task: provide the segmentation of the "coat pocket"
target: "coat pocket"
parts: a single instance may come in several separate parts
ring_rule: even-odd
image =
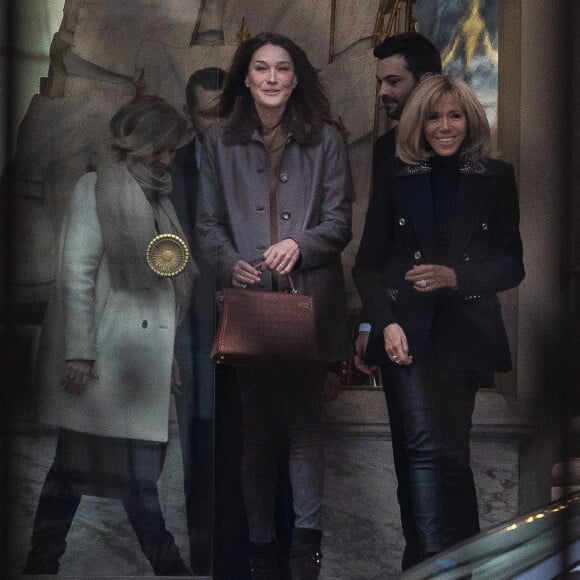
[[[111,344],[123,339],[121,337],[134,331],[135,322],[141,319],[133,298],[126,292],[111,289],[107,297],[97,328],[97,346],[101,351],[101,347],[109,349]]]

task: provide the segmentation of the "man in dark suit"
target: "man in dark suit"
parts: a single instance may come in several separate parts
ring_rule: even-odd
[[[377,59],[376,76],[379,87],[379,94],[384,105],[387,116],[394,121],[398,121],[410,95],[419,82],[430,75],[441,73],[442,67],[440,54],[430,40],[418,33],[408,32],[385,38],[383,42],[374,48],[374,55]],[[373,180],[376,175],[379,163],[396,155],[396,145],[397,125],[378,138],[373,148]],[[369,337],[370,325],[364,322],[359,325],[359,332],[355,342],[355,353],[354,362],[357,368],[368,375],[371,371],[362,360]]]
[[[201,147],[205,130],[216,121],[217,116],[212,114],[212,108],[216,103],[226,74],[221,68],[209,67],[194,72],[189,79],[186,88],[186,103],[185,112],[190,119],[195,133],[194,139],[176,151],[175,160],[175,166],[173,176],[175,185],[171,197],[193,251],[195,251],[196,241],[193,232],[197,199],[197,181],[201,155]]]
[[[377,59],[376,72],[379,93],[389,119],[399,121],[407,100],[419,82],[430,75],[441,73],[442,69],[440,54],[432,43],[425,37],[415,32],[407,32],[387,38],[374,49],[374,55]],[[411,500],[407,478],[408,469],[406,452],[402,444],[404,438],[395,432],[401,425],[397,417],[396,404],[387,397],[393,447],[393,454],[398,483],[397,493],[401,514],[401,520],[406,544],[402,564],[403,571],[418,561],[418,547],[415,527],[410,506]],[[377,139],[373,151],[373,179],[375,178],[380,164],[396,155],[397,125]],[[369,323],[364,322],[359,325],[359,330],[355,343],[354,365],[363,373],[368,374],[373,371],[363,362],[371,328]]]
[[[374,55],[377,59],[376,76],[379,87],[379,93],[389,119],[399,121],[403,110],[409,96],[418,83],[431,74],[440,74],[442,70],[441,59],[439,53],[435,47],[426,37],[414,32],[408,32],[386,38],[383,42],[374,48]],[[396,150],[396,126],[378,138],[375,144],[373,154],[373,174],[376,173],[378,161],[395,156]]]
[[[199,253],[194,229],[197,200],[197,180],[204,132],[217,118],[211,114],[211,108],[217,101],[225,75],[223,69],[211,67],[198,70],[192,74],[186,86],[186,113],[190,118],[195,134],[193,140],[177,151],[172,169],[173,188],[171,198],[194,257],[200,266],[200,275],[196,281],[190,310],[177,330],[175,342],[175,354],[180,370],[181,384],[175,398],[182,453],[187,524],[189,533],[191,566],[195,574],[210,574],[212,557],[213,463],[214,372],[210,357],[214,323],[213,304],[213,281],[210,273],[203,270],[203,261],[198,259]]]

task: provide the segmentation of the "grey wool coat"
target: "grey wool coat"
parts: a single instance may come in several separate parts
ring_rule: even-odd
[[[159,278],[149,287],[136,290],[118,290],[113,287],[97,214],[95,196],[96,173],[89,173],[82,177],[76,186],[70,202],[70,209],[63,225],[54,296],[47,309],[40,345],[38,369],[40,396],[39,420],[47,424],[96,435],[167,442],[171,376],[176,320],[175,296],[172,283],[166,278]],[[61,383],[65,364],[68,359],[95,360],[98,378],[90,380],[84,393],[78,395],[66,393]]]
[[[300,248],[300,257],[291,275],[299,292],[314,296],[321,361],[326,362],[339,361],[348,354],[349,343],[346,327],[346,305],[343,270],[340,255],[351,239],[351,197],[352,187],[346,148],[337,130],[325,124],[318,139],[305,141],[290,134],[284,147],[279,168],[277,194],[278,239],[293,238]],[[231,286],[232,269],[239,259],[249,262],[260,259],[271,243],[270,230],[270,175],[268,151],[257,129],[238,133],[221,126],[213,126],[205,136],[201,162],[197,216],[197,225],[203,256],[215,267],[219,287]],[[263,273],[260,288],[271,289],[271,276]]]

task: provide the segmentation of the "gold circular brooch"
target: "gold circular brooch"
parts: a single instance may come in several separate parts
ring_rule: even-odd
[[[147,263],[154,273],[163,277],[174,277],[181,273],[185,268],[189,259],[190,252],[188,246],[182,238],[174,234],[165,233],[158,235],[152,239],[147,248],[146,253]]]

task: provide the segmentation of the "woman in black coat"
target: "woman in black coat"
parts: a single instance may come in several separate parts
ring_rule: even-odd
[[[409,566],[479,531],[476,495],[470,464],[469,436],[476,392],[482,374],[510,371],[512,361],[496,293],[517,286],[524,277],[517,194],[513,166],[490,158],[490,132],[485,112],[469,87],[461,80],[436,74],[422,82],[408,101],[399,126],[398,157],[384,162],[378,170],[353,273],[366,315],[372,326],[366,354],[366,364],[381,364],[390,419],[401,516],[407,546],[403,566]]]

